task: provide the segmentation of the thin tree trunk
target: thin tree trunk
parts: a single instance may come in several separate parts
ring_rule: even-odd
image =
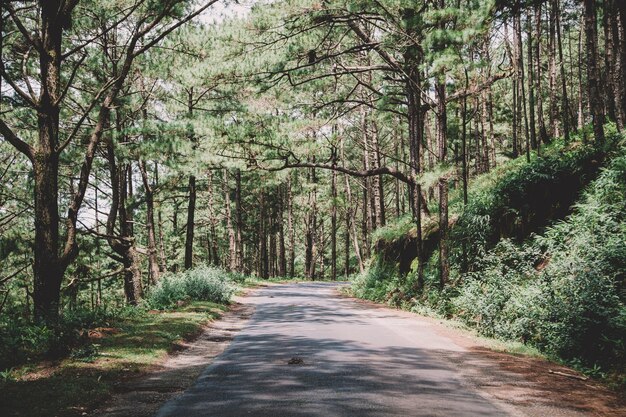
[[[517,38],[517,49],[518,47],[517,57],[519,60],[518,66],[519,76],[519,84],[521,91],[521,106],[524,123],[524,128],[525,146],[527,161],[530,161],[530,149],[529,126],[526,100],[525,81],[525,72],[523,59],[524,53],[522,40],[521,9],[516,16],[516,27],[515,31]]]
[[[577,127],[579,131],[584,131],[584,116],[583,93],[582,66],[582,55],[583,53],[582,48],[583,30],[579,30],[578,47],[578,66],[577,64],[578,72],[578,108]],[[586,138],[586,133],[584,133],[584,138]],[[580,22],[584,24],[584,16],[583,18],[583,22]]]
[[[550,133],[550,139],[559,136],[558,125],[557,99],[556,96],[557,89],[556,84],[557,80],[556,57],[556,15],[557,11],[554,7],[554,2],[552,1],[553,5],[550,9],[549,14],[549,43],[548,47],[549,71],[549,111]]]
[[[535,52],[536,72],[535,76],[536,86],[536,110],[539,136],[538,139],[538,146],[549,141],[545,123],[543,109],[542,75],[541,50],[542,29],[541,8],[541,3],[538,3],[535,7],[535,28],[536,26],[535,37],[536,41],[534,45]]]
[[[556,9],[556,30],[557,42],[560,65],[562,104],[561,115],[565,140],[569,143],[570,137],[570,122],[569,101],[567,92],[565,66],[562,42],[560,18],[560,9],[559,0],[553,0],[553,5]]]
[[[293,206],[293,200],[292,185],[291,174],[287,178],[288,219],[289,248],[289,259],[288,263],[289,267],[289,276],[294,278],[295,274],[295,236]]]
[[[440,266],[440,280],[439,284],[441,289],[443,289],[449,279],[449,269],[450,271],[448,256],[448,181],[446,177],[439,178],[439,195],[440,199],[439,204],[439,224],[440,240],[439,244]]]
[[[189,178],[188,188],[189,192],[187,214],[186,236],[185,245],[185,258],[184,263],[185,269],[189,269],[193,267],[193,252],[195,217],[196,193],[196,177],[192,174]]]
[[[241,183],[241,172],[238,168],[235,175],[236,181],[235,201],[236,207],[235,206],[236,212],[236,269],[239,273],[244,271],[244,255],[243,248],[242,231],[243,227],[242,212]]]
[[[154,213],[154,190],[149,180],[145,161],[141,160],[139,162],[139,166],[145,191],[146,209],[146,222],[148,259],[149,281],[153,286],[158,282],[160,273],[157,252],[157,247],[155,226]]]
[[[331,177],[331,196],[332,200],[331,213],[331,280],[337,280],[337,172],[332,170]]]
[[[281,277],[285,277],[287,274],[287,270],[286,247],[285,243],[284,222],[285,200],[286,199],[285,184],[281,184],[279,187],[279,198],[278,227],[279,250],[278,257],[278,275]]]
[[[621,112],[624,118],[623,123],[626,127],[626,79],[623,75],[626,70],[626,2],[622,1],[616,1],[615,5],[619,13],[619,30],[620,38],[619,45],[620,55],[620,68],[615,70],[620,79],[620,86],[619,99],[621,108]]]
[[[535,119],[535,90],[533,58],[532,26],[532,20],[530,12],[527,17],[527,36],[528,58],[528,79],[529,101],[529,110],[530,122],[529,126],[530,132],[530,146],[534,149],[538,149],[537,143]],[[539,39],[537,39],[537,43],[539,43]]]
[[[361,253],[356,225],[355,211],[353,201],[354,203],[348,175],[344,173],[345,185],[345,191],[347,198],[347,207],[346,216],[348,217],[347,222],[352,230],[353,242],[355,253],[359,267],[359,272],[364,273],[364,265]],[[344,142],[341,140],[341,160],[345,162],[344,147]],[[346,260],[348,267],[349,269],[349,260]]]
[[[231,206],[230,189],[228,176],[228,172],[225,168],[223,171],[223,188],[225,208],[226,227],[228,235],[229,249],[228,269],[231,271],[237,271],[237,258],[236,235],[235,230],[233,226],[232,219]]]
[[[601,95],[598,74],[598,47],[596,17],[595,0],[584,0],[585,32],[587,56],[587,77],[590,108],[593,120],[593,127],[595,140],[599,142],[604,142],[604,107]]]

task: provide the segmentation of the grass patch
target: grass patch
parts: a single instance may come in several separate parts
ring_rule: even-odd
[[[224,305],[211,302],[194,301],[174,310],[164,311],[140,311],[134,316],[111,322],[111,327],[91,329],[88,334],[89,342],[85,347],[73,353],[71,357],[55,363],[44,363],[16,368],[2,373],[0,384],[0,416],[14,416],[44,417],[53,416],[78,416],[99,405],[111,395],[116,383],[145,371],[159,362],[170,352],[176,349],[180,342],[191,339],[199,334],[207,323],[215,319],[228,308]]]

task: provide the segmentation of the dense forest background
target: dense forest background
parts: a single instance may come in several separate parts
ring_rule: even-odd
[[[528,1],[430,0],[333,1],[285,0],[235,6],[215,1],[147,0],[2,1],[1,5],[0,198],[0,314],[3,366],[22,361],[69,338],[53,330],[127,306],[169,306],[180,294],[168,296],[174,277],[205,264],[204,274],[242,281],[244,276],[343,280],[351,278],[355,295],[420,311],[460,318],[486,335],[522,341],[596,371],[622,370],[626,359],[626,158],[622,134],[626,120],[626,3],[619,0],[560,0]]]

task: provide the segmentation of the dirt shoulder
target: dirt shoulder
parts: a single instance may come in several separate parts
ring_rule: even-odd
[[[592,379],[587,379],[577,371],[539,357],[497,351],[493,347],[496,343],[475,336],[472,332],[455,327],[441,320],[395,309],[372,302],[351,297],[341,293],[342,296],[373,308],[393,310],[397,314],[405,315],[414,319],[426,322],[434,328],[437,333],[450,339],[465,350],[462,354],[448,351],[436,351],[435,354],[456,365],[467,383],[478,390],[481,394],[494,400],[512,415],[536,417],[553,416],[596,416],[617,417],[626,416],[626,400],[622,393],[611,390],[601,383]]]
[[[209,324],[201,334],[193,340],[181,344],[178,351],[170,355],[146,373],[119,383],[115,385],[113,397],[100,407],[92,411],[88,415],[108,417],[144,417],[153,416],[163,403],[192,385],[201,373],[213,359],[223,352],[235,336],[243,327],[253,313],[253,306],[242,302],[242,298],[248,291],[241,296],[236,297],[229,310],[222,315],[220,319]]]

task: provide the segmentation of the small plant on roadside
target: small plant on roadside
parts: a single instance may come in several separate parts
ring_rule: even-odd
[[[175,274],[170,274],[163,277],[155,287],[151,288],[145,301],[146,305],[150,308],[157,309],[165,309],[174,307],[181,302],[196,301],[209,301],[219,303],[228,303],[236,291],[237,287],[232,275],[214,267],[204,266],[200,266],[190,270]]]

